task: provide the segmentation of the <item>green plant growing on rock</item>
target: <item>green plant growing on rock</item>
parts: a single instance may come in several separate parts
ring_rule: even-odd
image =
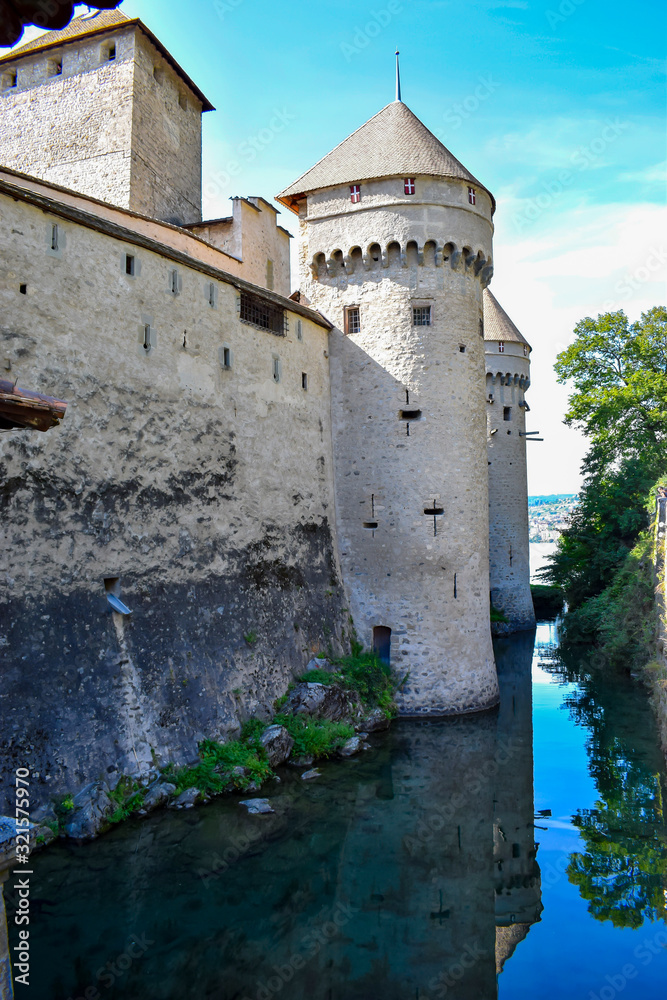
[[[258,638],[257,634],[253,631],[248,631],[250,632],[245,633],[243,637],[246,643],[251,647],[256,644]]]
[[[508,619],[502,611],[491,605],[490,608],[490,619],[491,623],[508,623]]]
[[[312,757],[321,758],[330,757],[344,745],[354,734],[354,727],[347,723],[313,719],[300,715],[296,716],[285,714],[280,714],[275,717],[274,722],[285,727],[295,741],[292,751],[292,757]]]

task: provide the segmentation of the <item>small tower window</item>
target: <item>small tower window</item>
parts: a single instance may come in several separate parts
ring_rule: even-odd
[[[360,194],[360,184],[355,184],[350,186],[350,198],[351,202],[355,204],[360,202],[361,195]]]
[[[179,91],[178,97],[178,101],[179,105],[182,110],[187,110],[188,106],[187,96],[183,91]]]
[[[307,373],[303,372],[302,373],[301,379],[302,385],[302,389],[307,392],[308,386],[308,377]]]
[[[472,187],[468,187],[468,198],[469,204],[474,205],[476,204],[476,190]]]
[[[2,90],[16,88],[17,84],[17,69],[12,69],[2,75]]]
[[[146,352],[150,352],[152,345],[152,332],[150,324],[145,324],[143,330],[143,342],[142,346]]]
[[[302,341],[303,339],[302,325],[302,321],[299,319],[296,324],[296,336],[298,341]]]
[[[107,61],[112,62],[110,61],[115,61],[116,57],[116,46],[114,42],[113,42],[108,45],[106,52]]]
[[[125,274],[132,276],[135,274],[135,257],[130,254],[125,254]]]
[[[528,349],[527,345],[524,345],[523,348],[523,354],[525,358],[528,354]]]
[[[274,383],[280,383],[281,373],[280,359],[276,356],[273,356],[272,361],[272,373]]]
[[[413,326],[431,326],[431,306],[415,306],[413,309]]]
[[[498,344],[498,349],[499,353],[504,353],[505,348],[505,344],[503,341],[499,341]]]
[[[406,178],[404,181],[404,193],[407,195],[415,195],[415,178]]]
[[[207,288],[207,300],[210,307],[214,308],[216,304],[216,287],[214,282],[209,282]]]
[[[53,77],[57,76],[62,75],[62,58],[54,58],[48,60],[47,67],[47,72],[49,76]]]
[[[230,347],[227,345],[223,345],[220,349],[219,354],[221,366],[225,369],[232,369],[232,353]]]
[[[57,251],[59,248],[59,228],[57,224],[52,224],[51,229],[51,239],[50,246],[52,251]]]
[[[513,409],[509,406],[505,406],[503,409],[503,417],[504,421],[511,421],[511,409]]]
[[[162,69],[158,66],[154,66],[153,71],[153,76],[155,81],[158,85],[162,85],[164,77]]]
[[[270,290],[274,290],[274,267],[273,260],[267,258],[266,267],[266,287]]]
[[[179,291],[179,279],[178,272],[175,268],[170,271],[169,285],[169,289],[172,295],[177,295]]]
[[[360,308],[356,306],[345,307],[344,317],[345,319],[345,332],[347,335],[351,335],[359,333],[361,328],[360,323]]]

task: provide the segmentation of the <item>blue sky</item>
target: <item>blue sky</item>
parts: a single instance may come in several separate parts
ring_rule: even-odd
[[[622,307],[634,321],[647,307],[667,301],[667,213],[665,209],[665,77],[667,7],[662,0],[650,0],[635,8],[616,0],[410,0],[271,3],[257,0],[123,0],[121,11],[144,19],[218,109],[204,116],[204,212],[209,218],[227,214],[229,195],[273,195],[394,98],[394,48],[400,47],[404,101],[497,197],[494,293],[533,346],[533,386],[529,396],[531,425],[548,439],[530,446],[529,492],[575,492],[585,441],[561,422],[568,392],[556,385],[552,362],[568,342],[578,318]],[[295,218],[285,211],[280,221],[296,233]]]

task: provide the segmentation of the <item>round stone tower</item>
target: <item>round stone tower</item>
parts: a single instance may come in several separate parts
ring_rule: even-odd
[[[489,626],[488,487],[485,423],[485,383],[482,291],[492,275],[493,197],[399,99],[382,110],[277,197],[301,218],[301,295],[335,324],[330,339],[336,518],[342,570],[359,639],[408,677],[399,702],[403,714],[463,713],[487,708],[497,702],[498,690]]]
[[[526,431],[525,413],[529,408],[524,395],[530,384],[530,346],[489,290],[484,289],[484,333],[486,360],[486,396],[487,418],[490,539],[489,545],[491,603],[507,618],[507,625],[498,631],[512,632],[535,627],[535,618],[530,590],[529,533],[527,498]]]

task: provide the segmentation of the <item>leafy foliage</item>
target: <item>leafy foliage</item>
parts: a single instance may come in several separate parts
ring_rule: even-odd
[[[571,821],[579,830],[583,842],[580,850],[572,854],[567,869],[567,876],[588,903],[590,915],[601,921],[610,921],[617,927],[639,928],[646,921],[667,921],[667,903],[663,892],[667,881],[667,824],[664,807],[660,752],[645,694],[625,673],[608,664],[597,666],[595,653],[561,647],[551,664],[541,664],[547,669],[560,675],[573,686],[565,701],[576,722],[588,730],[587,750],[591,775],[599,795],[593,809],[580,809]]]
[[[347,723],[312,719],[301,715],[297,716],[285,714],[275,716],[275,723],[284,726],[288,731],[294,740],[294,745],[291,755],[295,757],[310,756],[317,758],[331,756],[338,750],[354,735],[354,727]]]
[[[569,397],[566,423],[581,427],[592,442],[583,464],[584,484],[568,528],[562,535],[550,565],[540,575],[549,582],[562,587],[570,610],[582,609],[577,625],[582,635],[593,635],[609,604],[606,599],[583,610],[585,603],[594,600],[611,586],[615,576],[647,527],[646,498],[656,481],[667,474],[667,307],[656,307],[643,314],[639,321],[631,325],[623,311],[583,319],[575,328],[575,341],[557,357],[556,369],[560,383],[570,382],[575,389]]]
[[[562,589],[560,587],[541,584],[531,584],[530,588],[536,617],[540,620],[554,620],[562,612],[564,605],[564,597]]]
[[[599,659],[613,666],[639,670],[651,659],[656,626],[656,617],[652,568],[652,535],[650,531],[644,534],[614,576],[612,584],[599,595],[587,601],[566,617],[563,630],[563,643],[590,642],[595,643]]]

